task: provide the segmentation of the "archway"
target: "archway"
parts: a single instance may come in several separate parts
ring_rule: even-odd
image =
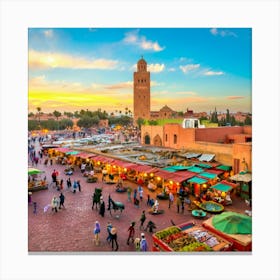
[[[150,137],[147,133],[144,138],[144,144],[150,145]]]
[[[153,145],[156,146],[162,146],[162,141],[159,135],[156,135],[153,140]]]

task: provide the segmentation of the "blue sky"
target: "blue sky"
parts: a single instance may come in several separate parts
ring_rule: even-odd
[[[28,36],[29,62],[29,112],[35,112],[37,106],[41,107],[43,112],[64,111],[74,111],[84,109],[95,110],[99,108],[113,113],[116,109],[123,110],[126,106],[133,111],[133,75],[137,61],[143,56],[148,64],[148,69],[151,73],[151,110],[158,110],[166,105],[177,111],[184,111],[188,108],[198,112],[204,111],[211,112],[216,107],[219,112],[225,112],[227,108],[232,112],[242,111],[251,113],[252,51],[252,30],[247,28],[79,28],[30,28]]]

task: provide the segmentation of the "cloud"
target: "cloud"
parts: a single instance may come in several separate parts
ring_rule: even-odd
[[[244,99],[246,97],[242,96],[227,96],[226,98],[230,100],[240,99]]]
[[[175,72],[176,70],[176,69],[172,67],[167,70],[169,72]]]
[[[52,29],[47,29],[49,30],[44,30],[43,33],[46,38],[52,38],[54,34]]]
[[[228,30],[213,28],[211,30],[210,28],[210,33],[215,36],[219,36],[223,37],[230,36],[237,37],[237,35],[233,32]]]
[[[82,57],[75,56],[61,53],[41,52],[33,50],[29,50],[29,67],[38,69],[59,68],[83,69],[100,69],[104,70],[111,69],[116,69],[118,62],[117,60],[110,60],[99,58],[101,59],[89,59]]]
[[[149,64],[147,68],[147,70],[153,73],[163,72],[162,71],[164,70],[165,66],[164,64]]]
[[[198,69],[200,66],[200,64],[189,64],[184,66],[180,65],[179,68],[185,73],[187,73],[194,70]]]
[[[218,76],[226,74],[225,73],[221,71],[207,71],[202,75],[209,76]]]
[[[136,30],[126,33],[124,38],[123,41],[124,42],[127,44],[137,45],[140,48],[144,50],[152,50],[156,52],[162,51],[165,48],[161,46],[160,46],[158,42],[154,42],[150,40],[147,40],[145,36],[139,36],[139,30]]]

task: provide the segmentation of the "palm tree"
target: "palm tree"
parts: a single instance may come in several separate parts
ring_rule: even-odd
[[[38,107],[36,108],[38,113],[39,119],[39,128],[40,126],[40,116],[41,112],[40,114],[41,110],[41,107]]]

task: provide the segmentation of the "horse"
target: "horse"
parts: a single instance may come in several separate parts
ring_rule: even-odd
[[[92,211],[94,207],[95,204],[96,206],[96,211],[98,208],[98,204],[100,209],[100,199],[102,195],[102,189],[96,188],[95,189],[95,190],[92,196]]]
[[[122,212],[125,208],[125,205],[121,202],[116,202],[112,199],[110,195],[109,196],[108,203],[109,201],[108,209],[110,213],[111,217],[112,216],[111,209],[115,210],[113,211],[115,212],[119,210],[121,214]]]

